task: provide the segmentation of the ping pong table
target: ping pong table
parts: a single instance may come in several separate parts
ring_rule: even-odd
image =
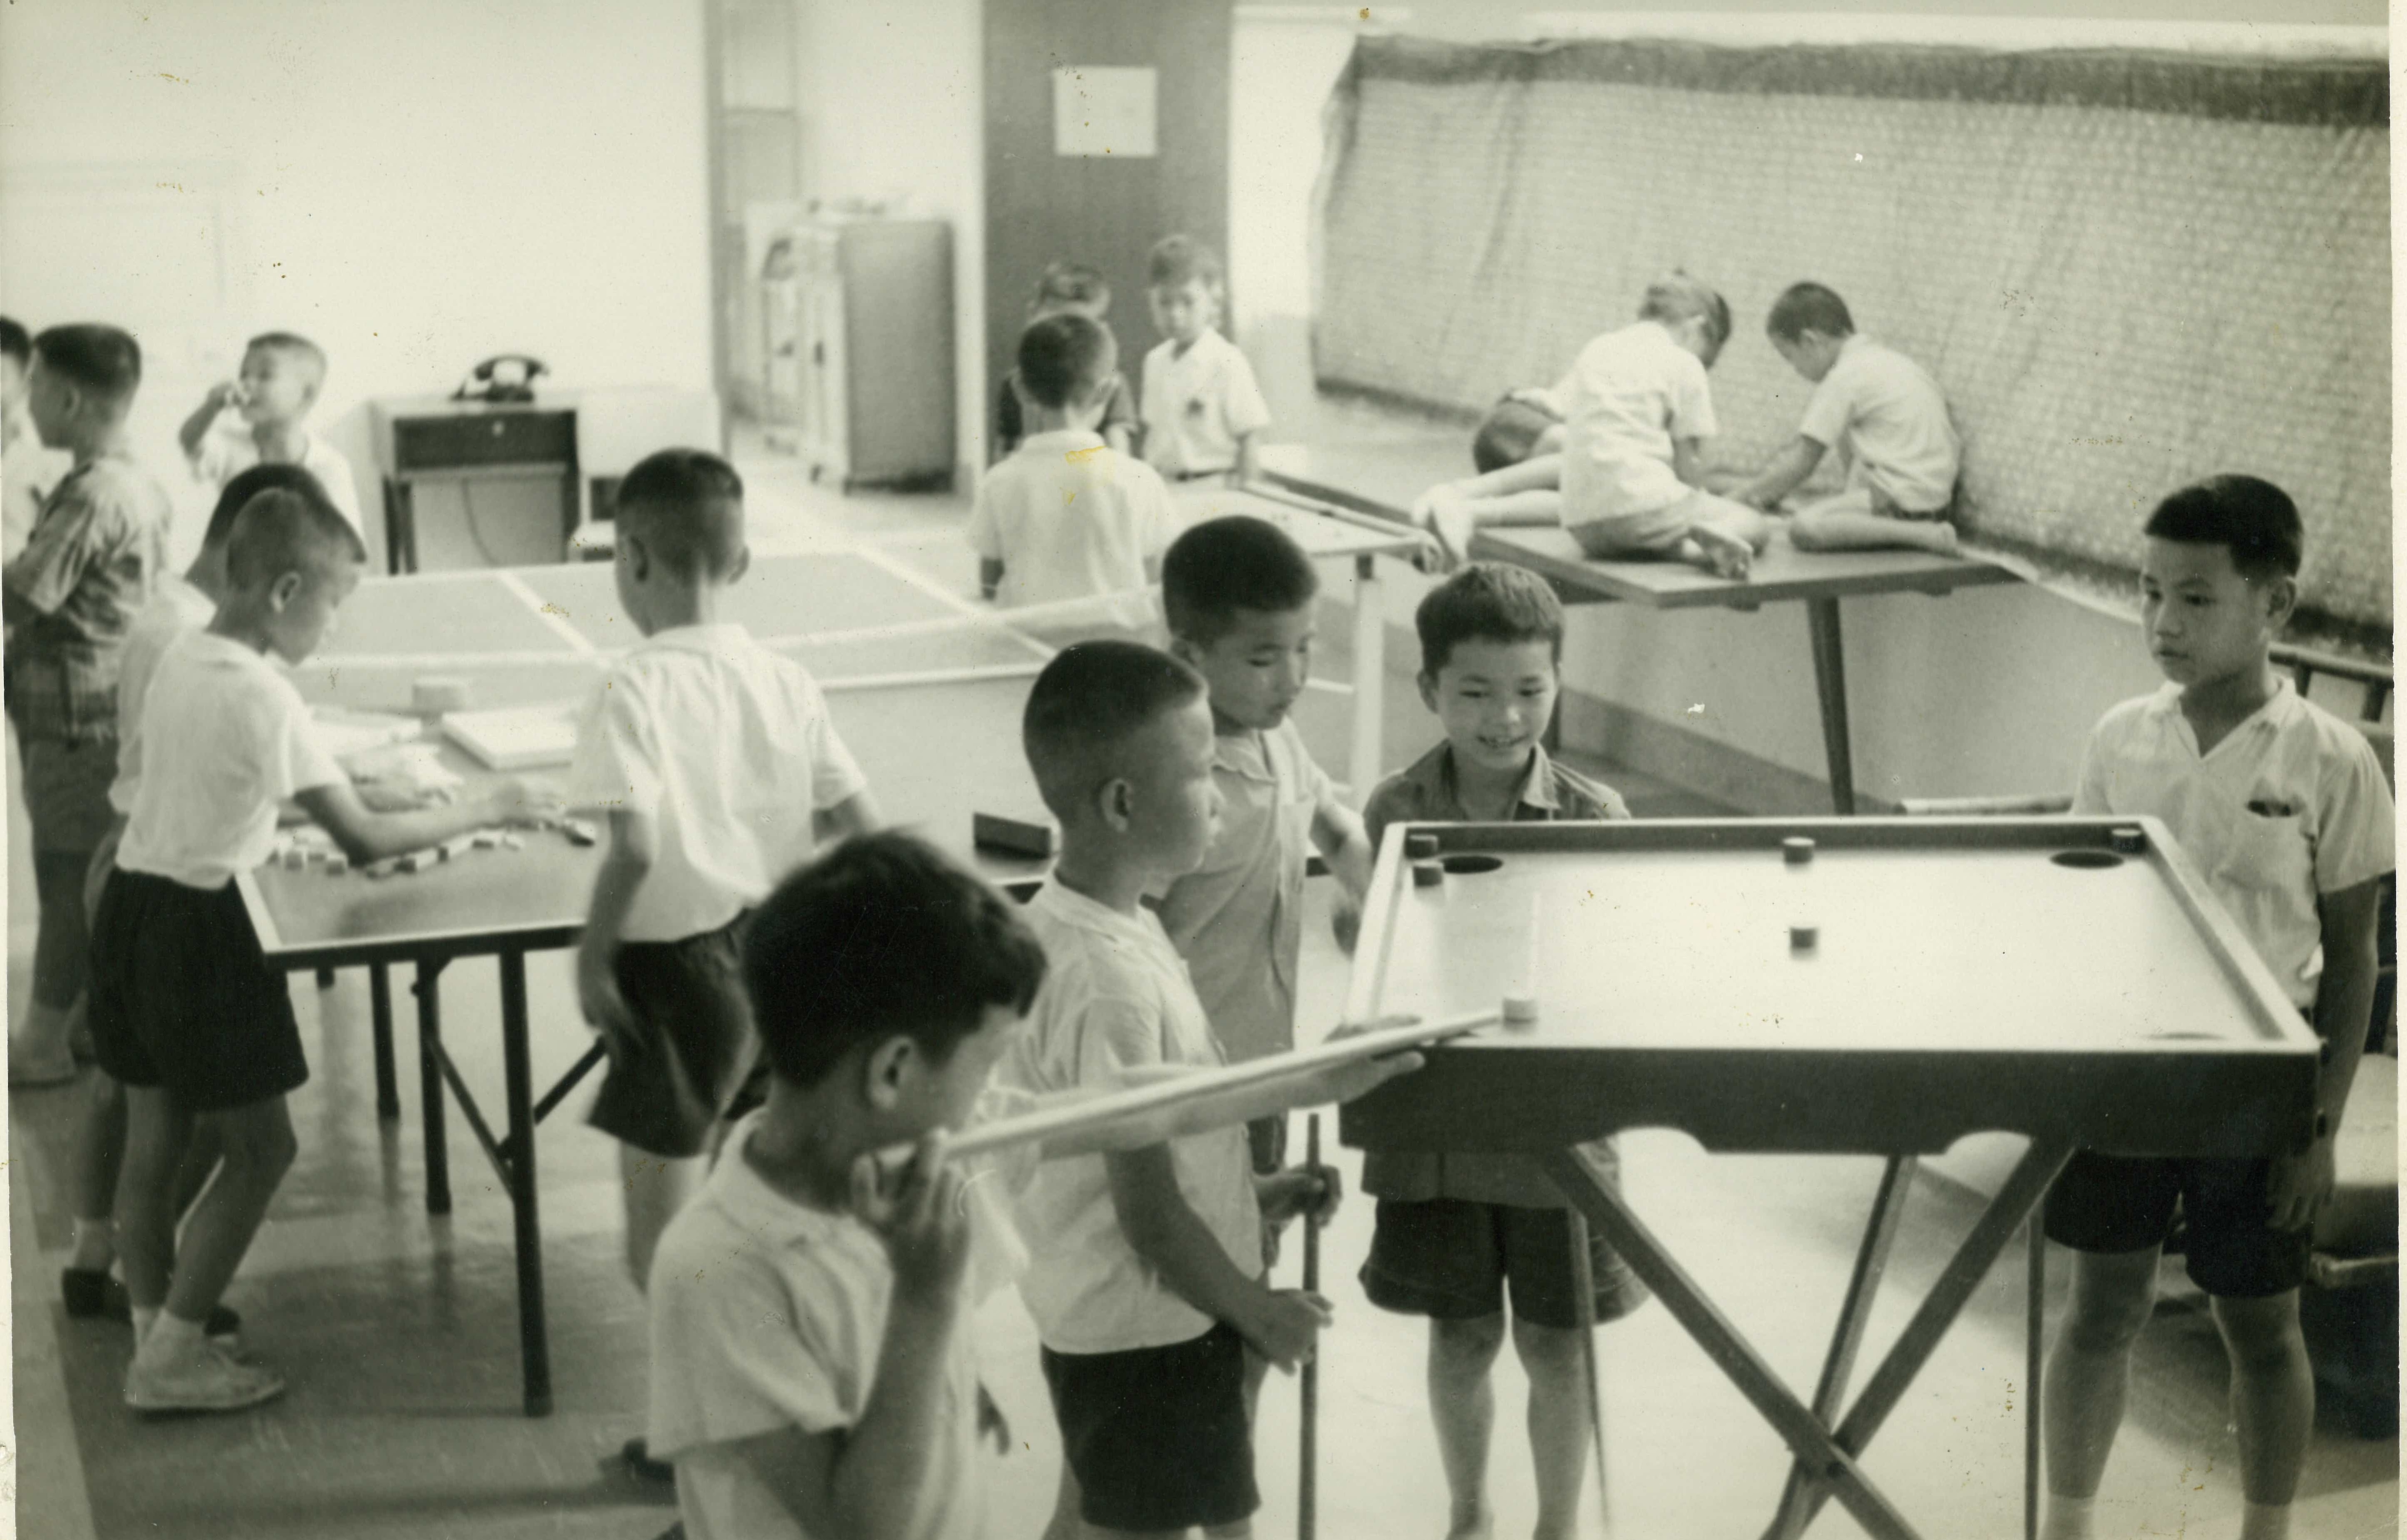
[[[1518,564],[1545,576],[1567,603],[1623,601],[1662,610],[1718,607],[1750,612],[1769,603],[1801,601],[1805,605],[1830,784],[1835,811],[1845,815],[1857,811],[1841,627],[1841,600],[1851,596],[1905,592],[1937,596],[1963,587],[2018,581],[2014,573],[1988,562],[1908,551],[1800,553],[1789,543],[1784,527],[1757,559],[1748,581],[1734,583],[1676,561],[1589,560],[1560,529],[1484,528],[1474,538],[1472,556]],[[1470,472],[1466,440],[1459,433],[1427,433],[1395,442],[1269,445],[1257,452],[1260,473],[1268,481],[1310,498],[1362,513],[1403,521],[1420,494],[1440,482],[1460,479]]]
[[[525,955],[575,944],[603,851],[572,843],[560,830],[532,830],[519,850],[473,850],[406,876],[268,864],[236,880],[268,961],[289,973],[365,966],[368,971],[378,1116],[399,1117],[389,968],[413,967],[427,1211],[449,1212],[447,1089],[512,1202],[525,1413],[545,1416],[553,1402],[544,1303],[535,1129],[601,1059],[598,1046],[539,1094],[531,1059]],[[721,615],[812,670],[888,820],[920,831],[997,884],[1023,894],[1040,879],[1047,863],[973,847],[973,812],[1034,815],[1041,803],[1020,752],[1019,722],[1029,685],[1060,643],[1097,630],[1058,606],[1002,613],[961,595],[873,540],[843,548],[759,558],[727,595]],[[368,578],[342,609],[335,632],[293,678],[312,705],[408,713],[416,680],[439,674],[469,681],[478,710],[577,699],[612,656],[639,639],[620,610],[606,562]],[[1243,512],[1279,523],[1314,557],[1355,562],[1359,615],[1379,615],[1377,558],[1422,548],[1413,532],[1341,513],[1319,515],[1235,489],[1189,487],[1178,499],[1183,520]],[[437,981],[449,962],[487,954],[498,962],[505,1088],[502,1125],[496,1130],[444,1044]],[[1361,688],[1315,680],[1320,695],[1351,695],[1350,772],[1358,798],[1377,779],[1383,631],[1358,624],[1351,669]],[[447,743],[444,764],[469,780],[491,773]]]

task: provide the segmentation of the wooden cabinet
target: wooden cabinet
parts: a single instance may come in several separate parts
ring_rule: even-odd
[[[843,485],[939,486],[950,483],[957,457],[955,346],[951,231],[942,221],[862,218],[806,221],[794,227],[785,261],[772,261],[764,307],[771,328],[767,386],[773,439],[790,439],[813,473]]]

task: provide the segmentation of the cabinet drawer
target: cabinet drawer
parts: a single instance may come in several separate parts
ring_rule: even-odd
[[[485,465],[524,463],[572,464],[575,457],[575,413],[537,409],[396,419],[392,424],[394,467],[401,475]]]

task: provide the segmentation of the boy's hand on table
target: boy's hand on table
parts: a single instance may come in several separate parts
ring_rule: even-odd
[[[1332,1222],[1342,1201],[1343,1186],[1340,1171],[1325,1164],[1292,1167],[1255,1178],[1258,1204],[1265,1221],[1279,1225],[1303,1216],[1318,1226]]]
[[[1326,1297],[1302,1290],[1264,1290],[1247,1320],[1232,1323],[1257,1353],[1283,1372],[1290,1372],[1312,1356],[1319,1331],[1332,1320],[1332,1308]]]
[[[518,778],[508,778],[495,784],[488,791],[489,805],[497,819],[513,827],[534,827],[556,822],[565,814],[565,804],[557,791],[548,786]]]
[[[2276,1230],[2294,1231],[2311,1227],[2332,1193],[2336,1181],[2334,1139],[2329,1137],[2316,1138],[2305,1151],[2272,1158],[2268,1196],[2272,1211],[2271,1223]]]
[[[961,1196],[964,1178],[960,1166],[943,1160],[941,1136],[933,1133],[919,1142],[908,1165],[890,1175],[873,1152],[857,1158],[851,1169],[851,1207],[854,1216],[879,1236],[893,1271],[896,1298],[922,1305],[950,1303],[957,1295],[969,1253],[969,1227]]]

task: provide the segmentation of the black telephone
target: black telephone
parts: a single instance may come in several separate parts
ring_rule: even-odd
[[[499,355],[477,363],[453,394],[452,400],[506,403],[532,403],[534,399],[534,381],[549,371],[540,360],[523,355]]]

